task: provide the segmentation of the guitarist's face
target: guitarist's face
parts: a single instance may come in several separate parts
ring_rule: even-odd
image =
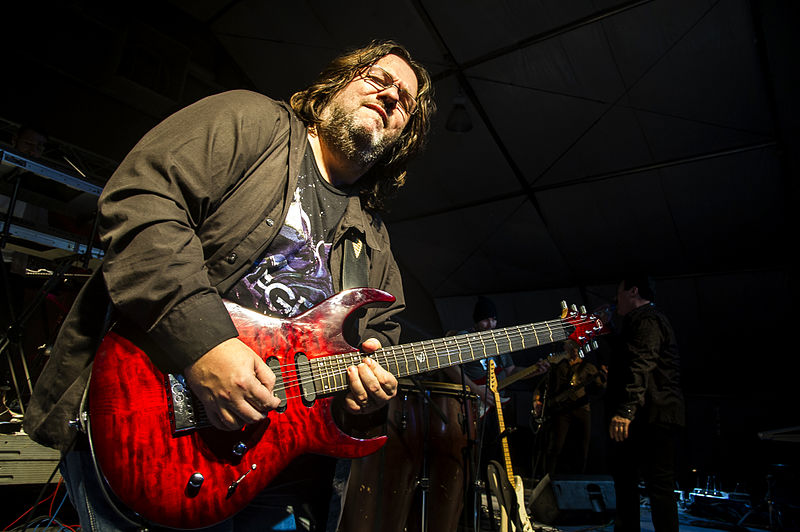
[[[638,304],[638,289],[636,286],[626,289],[623,281],[618,285],[617,292],[617,307],[616,311],[619,316],[624,316],[639,306]]]
[[[490,317],[491,318],[486,318],[476,323],[476,329],[479,331],[484,331],[496,328],[497,324],[496,318]]]

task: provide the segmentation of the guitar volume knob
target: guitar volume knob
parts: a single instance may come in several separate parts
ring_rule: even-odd
[[[184,492],[187,497],[195,497],[199,492],[202,485],[204,481],[204,475],[198,472],[195,472],[190,476],[185,488]]]
[[[198,472],[194,472],[190,477],[188,482],[188,486],[196,489],[200,487],[204,481],[204,476]]]

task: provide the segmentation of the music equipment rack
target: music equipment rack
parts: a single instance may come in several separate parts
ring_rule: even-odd
[[[30,159],[8,150],[0,149],[0,165],[30,172],[75,190],[95,196],[99,196],[102,191],[102,187],[74,175]],[[87,239],[55,230],[33,227],[11,221],[6,234],[11,237],[48,247],[67,251],[79,255],[86,255],[88,244],[80,241]],[[90,247],[90,257],[94,259],[102,259],[104,254],[100,248]],[[0,232],[6,231],[4,220],[0,219]]]

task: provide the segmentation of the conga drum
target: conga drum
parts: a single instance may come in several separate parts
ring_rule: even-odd
[[[419,481],[427,469],[428,487],[426,500],[428,529],[432,531],[456,530],[469,486],[478,413],[478,399],[475,394],[466,393],[460,384],[442,382],[422,381],[420,390],[411,380],[400,379],[397,396],[389,403],[386,445],[376,453],[353,461],[340,530],[344,532],[396,532],[420,530],[423,517]],[[431,404],[425,405],[426,397]]]

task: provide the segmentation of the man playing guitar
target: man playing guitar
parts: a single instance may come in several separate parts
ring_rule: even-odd
[[[223,299],[273,317],[288,318],[303,313],[346,287],[369,286],[392,294],[396,299],[360,315],[345,335],[366,354],[398,342],[399,326],[392,316],[404,308],[400,273],[392,254],[386,229],[377,214],[389,194],[404,183],[407,162],[423,147],[434,107],[430,77],[401,44],[376,41],[333,60],[310,87],[293,95],[289,104],[250,91],[231,91],[204,98],[166,118],[139,141],[107,183],[99,201],[100,235],[107,250],[103,265],[85,285],[56,340],[50,362],[39,378],[23,427],[35,441],[65,452],[62,470],[84,531],[130,529],[129,520],[111,510],[87,449],[91,440],[74,429],[86,425],[82,399],[103,383],[88,384],[96,351],[109,328],[142,349],[162,373],[183,375],[176,385],[188,387],[214,428],[231,432],[266,429],[268,415],[281,406],[274,367],[243,342]],[[295,488],[291,502],[275,496],[235,516],[234,521],[251,519],[265,527],[293,516],[285,510],[290,503],[297,517],[310,502],[313,507],[296,525],[325,529],[335,461],[309,464],[297,475],[286,470],[283,495]],[[355,426],[373,426],[398,387],[395,377],[367,355],[351,361],[346,373],[347,388],[335,403],[336,417]],[[211,480],[199,473],[187,479],[162,479],[180,484],[177,488],[206,490]],[[241,483],[258,465],[254,463],[228,484],[232,494]],[[231,451],[245,454],[243,441]],[[184,521],[168,524],[180,528]]]

